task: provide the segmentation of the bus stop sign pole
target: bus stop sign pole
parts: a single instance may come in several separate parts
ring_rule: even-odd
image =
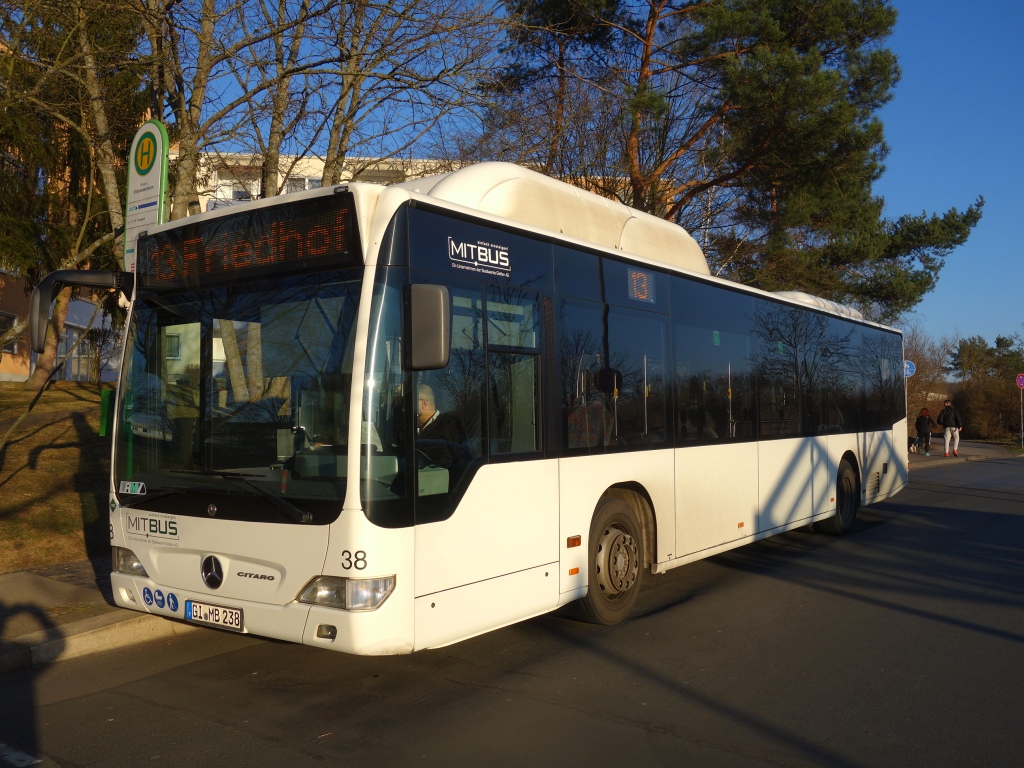
[[[1024,449],[1024,373],[1020,373],[1016,378],[1016,384],[1020,390],[1021,400],[1021,448]]]

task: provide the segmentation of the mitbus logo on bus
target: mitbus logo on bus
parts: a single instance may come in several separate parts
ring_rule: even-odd
[[[130,536],[143,536],[147,538],[178,539],[177,522],[162,515],[135,515],[128,512],[125,517],[125,525],[126,533]]]
[[[161,245],[144,257],[148,274],[157,279],[172,279],[217,272],[295,262],[345,252],[349,244],[346,222],[348,210],[341,210],[336,213],[333,222],[318,222],[308,225],[304,222],[277,221],[263,230],[264,234],[254,240],[249,237],[251,230],[215,234],[211,237],[196,237]]]
[[[474,243],[453,240],[449,235],[448,240],[448,257],[453,262],[453,266],[491,274],[510,275],[511,267],[508,247],[481,241]]]

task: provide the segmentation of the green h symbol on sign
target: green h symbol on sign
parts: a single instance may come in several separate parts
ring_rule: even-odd
[[[156,141],[155,137],[152,133],[146,132],[140,139],[136,146],[135,159],[135,169],[141,175],[147,174],[152,168],[156,160]]]

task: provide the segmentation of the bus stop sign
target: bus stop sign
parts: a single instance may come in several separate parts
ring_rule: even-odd
[[[916,366],[913,362],[909,360],[904,360],[905,372],[905,377],[909,377],[913,376],[916,370]]]

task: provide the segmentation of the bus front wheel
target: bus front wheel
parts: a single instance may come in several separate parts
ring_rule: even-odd
[[[615,624],[625,619],[636,602],[639,591],[644,560],[642,529],[632,508],[623,498],[605,495],[599,502],[592,522],[589,543],[589,556],[588,593],[580,602],[580,612],[583,619],[593,623],[607,625]]]
[[[851,464],[845,459],[840,462],[837,474],[836,501],[837,510],[834,516],[822,521],[814,523],[814,529],[819,532],[834,535],[842,535],[851,529],[855,521],[859,504],[859,489],[857,475]]]

